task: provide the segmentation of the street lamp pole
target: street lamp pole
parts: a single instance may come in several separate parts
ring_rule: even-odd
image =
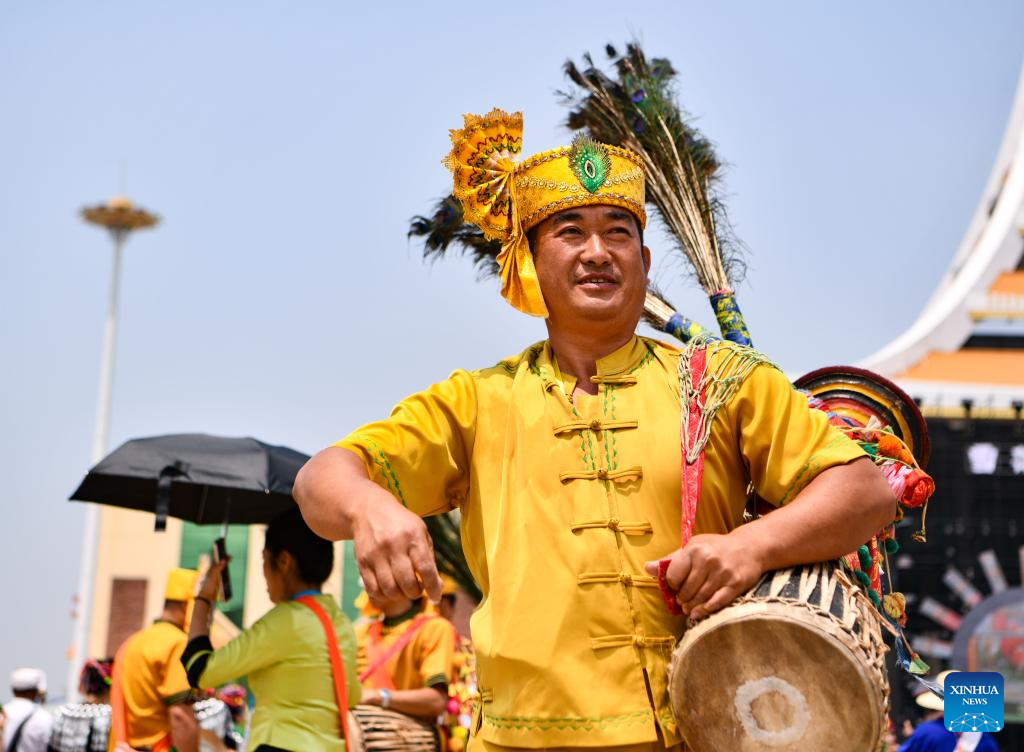
[[[99,388],[91,464],[96,465],[107,453],[118,318],[121,269],[124,244],[132,231],[154,226],[159,220],[157,216],[135,207],[130,200],[116,196],[106,204],[83,209],[81,213],[84,220],[108,230],[113,244],[110,290],[100,367]],[[94,584],[100,511],[96,504],[87,505],[74,620],[73,640],[66,683],[66,696],[70,702],[77,698],[79,666],[86,656]]]
[[[120,279],[122,256],[126,233],[121,230],[112,230],[113,252],[109,301],[105,324],[95,428],[91,462],[94,465],[102,459],[107,450],[114,360],[115,356]],[[94,513],[99,508],[91,504],[88,509]]]

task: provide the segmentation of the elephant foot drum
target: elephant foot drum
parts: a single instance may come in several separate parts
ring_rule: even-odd
[[[351,738],[352,752],[438,752],[437,734],[433,725],[399,713],[373,706],[359,705],[351,710],[349,716],[349,733]]]
[[[726,608],[691,626],[674,650],[669,670],[669,688],[672,711],[692,752],[873,752],[881,747],[887,715],[889,691],[884,662],[885,651],[878,614],[867,597],[841,570],[826,562],[767,573],[753,589]]]

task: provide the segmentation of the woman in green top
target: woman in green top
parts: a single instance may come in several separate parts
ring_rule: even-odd
[[[255,699],[247,748],[256,752],[303,752],[310,750],[341,752],[344,746],[324,630],[313,611],[295,599],[311,594],[331,619],[344,665],[349,705],[357,704],[362,693],[356,673],[356,640],[351,623],[331,596],[319,592],[333,566],[333,546],[310,530],[296,508],[277,517],[267,528],[263,558],[263,571],[271,601],[276,604],[267,614],[222,648],[213,650],[208,637],[212,603],[218,592],[222,563],[214,564],[204,577],[195,604],[188,644],[182,658],[191,686],[198,688],[213,688],[245,675]]]

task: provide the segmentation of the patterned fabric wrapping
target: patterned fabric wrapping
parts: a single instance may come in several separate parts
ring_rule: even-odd
[[[735,295],[731,290],[722,290],[708,297],[714,312],[723,338],[748,347],[752,345],[750,335],[744,318],[736,300]]]
[[[663,327],[663,331],[672,335],[684,343],[689,343],[690,341],[702,336],[707,338],[714,339],[702,325],[679,313],[675,313],[669,319]]]
[[[478,225],[488,238],[502,240],[502,249],[497,258],[502,282],[501,293],[512,306],[531,315],[547,317],[547,309],[541,293],[526,234],[531,228],[555,213],[574,207],[596,205],[618,205],[636,216],[642,228],[646,225],[644,175],[639,157],[629,150],[600,143],[579,135],[570,146],[544,152],[517,163],[522,147],[522,114],[495,109],[483,116],[465,114],[463,128],[451,131],[452,150],[442,162],[453,172],[454,194],[462,205],[466,221]]]

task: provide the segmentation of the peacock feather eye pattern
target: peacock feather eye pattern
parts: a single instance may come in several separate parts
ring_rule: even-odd
[[[611,169],[611,159],[606,147],[585,134],[579,134],[574,139],[567,157],[573,174],[584,188],[590,193],[594,193],[604,184],[608,177]]]

